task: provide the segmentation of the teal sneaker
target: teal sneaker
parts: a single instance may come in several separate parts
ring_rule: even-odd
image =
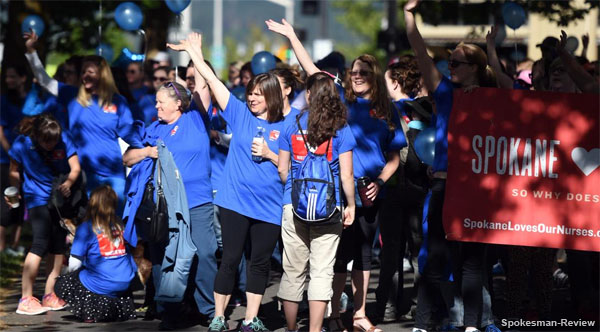
[[[228,330],[229,328],[224,316],[215,316],[212,320],[208,328],[208,332],[222,332]]]
[[[247,325],[245,325],[243,321],[242,323],[239,330],[241,332],[256,332],[269,331],[264,325],[262,321],[257,317],[254,317],[252,321]]]

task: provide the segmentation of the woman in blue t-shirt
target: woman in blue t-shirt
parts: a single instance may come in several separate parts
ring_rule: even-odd
[[[214,283],[215,315],[209,327],[209,331],[222,331],[227,329],[224,314],[235,283],[236,272],[248,235],[252,249],[247,272],[247,284],[246,288],[247,306],[245,318],[242,324],[242,330],[267,331],[257,315],[268,280],[270,257],[280,234],[281,206],[283,187],[278,175],[277,169],[278,155],[271,151],[278,151],[278,139],[283,130],[282,98],[281,89],[275,75],[267,73],[256,76],[249,82],[246,92],[246,103],[239,101],[215,75],[204,61],[201,46],[201,35],[193,33],[179,45],[167,45],[175,50],[188,52],[198,71],[205,79],[222,111],[221,115],[230,127],[233,135],[230,144],[222,181],[214,201],[220,208],[224,254]]]
[[[308,154],[307,148],[314,149],[314,153],[326,155],[336,183],[335,196],[339,209],[345,203],[341,200],[340,185],[343,187],[347,204],[343,211],[344,215],[340,217],[339,212],[333,216],[333,223],[328,224],[331,220],[323,221],[324,225],[310,225],[294,216],[290,197],[284,198],[291,203],[284,204],[284,216],[282,220],[282,238],[284,246],[283,265],[283,272],[278,294],[283,303],[287,324],[287,330],[291,331],[298,330],[296,323],[298,304],[302,299],[307,275],[311,275],[308,284],[308,297],[310,313],[310,331],[321,331],[325,309],[332,295],[333,269],[337,249],[342,229],[351,226],[354,220],[355,208],[354,183],[352,160],[352,151],[357,144],[346,120],[346,108],[340,99],[332,78],[324,73],[315,73],[307,79],[307,94],[308,112],[301,113],[300,118],[287,123],[280,140],[279,161],[279,173],[282,180],[287,183],[286,188],[291,186],[290,173],[295,174],[302,161]],[[291,197],[291,190],[284,195]]]
[[[416,26],[414,12],[420,1],[411,0],[404,6],[404,12],[408,38],[418,63],[426,89],[434,94],[436,121],[435,157],[432,168],[433,176],[428,212],[428,256],[419,285],[417,311],[414,329],[424,332],[430,321],[437,297],[440,293],[439,286],[448,262],[448,251],[452,252],[453,271],[460,271],[462,284],[458,286],[462,291],[464,306],[464,325],[467,332],[477,330],[479,316],[481,312],[485,248],[484,244],[473,242],[446,242],[442,219],[442,211],[447,173],[448,133],[448,123],[453,103],[453,90],[455,86],[468,90],[479,86],[496,87],[496,81],[491,69],[487,64],[487,57],[484,51],[476,45],[460,43],[451,54],[449,59],[450,79],[443,76],[438,70],[432,59],[427,53],[426,46]]]
[[[214,311],[213,288],[214,279],[217,272],[217,263],[215,253],[217,249],[216,237],[213,226],[213,213],[211,175],[210,148],[209,139],[204,121],[199,109],[190,109],[191,97],[186,89],[178,83],[168,82],[160,86],[156,94],[158,116],[159,120],[154,122],[146,129],[145,140],[154,141],[158,139],[163,141],[171,154],[182,178],[185,189],[190,216],[190,227],[192,240],[197,249],[196,254],[198,261],[197,270],[193,273],[196,285],[194,297],[199,311],[203,314],[210,317]],[[148,146],[141,149],[128,149],[122,159],[127,166],[132,166],[146,158],[158,158],[158,150],[156,146]],[[156,244],[150,247],[151,259],[154,265],[159,265],[163,262],[164,251],[166,243],[162,245]],[[167,313],[163,315],[163,325],[174,325],[178,319],[175,307],[165,306]],[[207,87],[197,86],[195,92],[201,94],[200,101],[202,110],[207,107],[210,100]],[[159,281],[161,277],[155,275],[155,280]]]
[[[399,164],[399,150],[407,144],[395,113],[391,112],[392,106],[387,95],[383,72],[373,56],[364,54],[352,61],[350,74],[346,80],[344,89],[338,85],[341,96],[349,111],[348,123],[358,145],[353,154],[353,169],[355,178],[369,177],[369,181],[363,202],[357,199],[356,223],[343,232],[334,268],[335,274],[333,285],[332,310],[330,327],[334,330],[344,329],[339,316],[339,302],[346,278],[346,263],[353,259],[352,281],[354,292],[354,302],[355,310],[353,320],[353,327],[360,330],[371,330],[373,325],[366,316],[365,306],[371,267],[372,245],[376,232],[381,193],[385,183],[395,172]],[[307,74],[311,75],[319,71],[296,35],[292,26],[283,19],[281,24],[269,19],[266,23],[269,29],[288,38],[300,63]]]
[[[122,321],[135,318],[135,308],[132,296],[122,294],[127,291],[131,281],[134,277],[137,267],[128,249],[122,234],[124,227],[116,212],[118,200],[117,196],[110,186],[104,185],[93,190],[88,205],[86,215],[86,221],[77,227],[70,254],[68,274],[59,277],[54,288],[58,296],[69,304],[68,310],[85,322],[116,321]]]
[[[31,248],[25,259],[22,277],[22,294],[17,310],[17,314],[34,315],[43,313],[49,310],[61,310],[66,304],[54,294],[54,283],[60,272],[66,248],[65,241],[67,233],[60,225],[60,216],[55,208],[51,209],[48,205],[53,189],[53,181],[59,174],[68,174],[67,178],[58,188],[61,194],[67,197],[71,195],[71,188],[79,176],[80,168],[78,157],[67,133],[63,131],[58,122],[52,115],[44,113],[35,117],[25,119],[20,126],[21,135],[16,138],[9,152],[10,160],[9,182],[12,186],[19,187],[19,183],[23,180],[23,189],[25,204],[29,214],[29,221],[32,227],[33,237]],[[33,287],[39,268],[42,259],[46,253],[50,253],[50,260],[52,268],[47,278],[44,296],[42,303],[33,295]]]
[[[125,174],[118,138],[122,138],[126,142],[133,147],[142,147],[133,126],[132,114],[125,98],[119,95],[109,65],[103,57],[94,55],[86,56],[82,60],[81,83],[79,87],[66,85],[49,77],[36,53],[35,47],[37,40],[37,35],[33,32],[24,34],[26,40],[25,45],[27,50],[26,57],[40,85],[57,97],[58,101],[68,111],[68,121],[66,125],[71,135],[81,162],[82,168],[86,172],[88,194],[94,188],[103,184],[109,184],[116,191],[119,198],[119,210],[124,206]]]

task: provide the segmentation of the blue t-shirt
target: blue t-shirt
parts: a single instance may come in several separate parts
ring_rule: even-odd
[[[141,148],[142,146],[133,126],[133,119],[128,104],[123,96],[115,94],[109,106],[99,106],[97,96],[93,96],[89,107],[84,107],[76,101],[77,88],[59,83],[59,90],[58,101],[68,109],[68,127],[79,157],[82,168],[88,174],[96,174],[108,177],[125,177],[125,171],[122,160],[122,156],[118,140],[118,136],[134,148]]]
[[[350,103],[345,100],[342,86],[337,85],[341,97],[347,106],[348,110],[348,122],[356,141],[357,145],[353,152],[353,164],[354,176],[356,179],[367,175],[373,181],[377,178],[387,163],[385,153],[391,151],[397,151],[408,145],[406,139],[401,128],[397,112],[392,111],[392,120],[396,126],[395,130],[390,130],[387,121],[377,118],[371,105],[371,101],[363,98],[358,97],[354,103]],[[389,106],[394,110],[394,105]]]
[[[134,105],[131,105],[131,110],[134,120],[140,120],[146,124],[146,126],[150,125],[154,121],[158,120],[157,114],[156,103],[156,99],[155,94],[150,93],[147,87],[143,86],[143,87],[131,91],[133,96],[136,101]]]
[[[22,110],[24,99],[19,99],[19,104],[15,104],[10,101],[6,95],[0,95],[0,124],[2,127],[4,135],[10,145],[18,135],[16,126],[17,126],[24,116]],[[8,164],[10,160],[9,159],[8,151],[5,151],[4,148],[0,146],[0,164]]]
[[[407,116],[406,109],[406,101],[410,101],[414,99],[408,98],[404,98],[396,101],[393,101],[393,103],[395,107],[392,107],[392,112],[395,113],[398,111],[400,112],[400,116],[406,117]]]
[[[211,174],[211,181],[213,190],[216,190],[218,185],[222,179],[223,172],[229,148],[217,144],[211,139],[210,144]],[[221,115],[222,111],[215,105],[211,103],[209,106],[207,114],[209,123],[209,130],[214,130],[226,134],[231,134],[231,130]]]
[[[227,106],[221,115],[229,125],[233,134],[222,180],[219,184],[215,201],[216,205],[229,209],[248,217],[277,225],[281,224],[283,185],[279,178],[277,167],[270,161],[265,159],[260,162],[253,162],[251,152],[252,141],[259,127],[264,128],[264,137],[270,150],[277,153],[279,149],[278,139],[283,130],[283,121],[270,123],[253,115],[245,103],[238,100],[234,95],[230,94]]]
[[[448,157],[447,158],[448,146],[448,123],[450,114],[453,104],[453,85],[450,80],[445,77],[443,77],[433,95],[433,97],[435,102],[436,110],[435,123],[436,132],[435,145],[435,153],[433,165],[433,172],[440,171],[447,171]]]
[[[125,242],[121,233],[117,230],[113,228],[113,235],[115,238],[113,241],[100,230],[94,232],[91,221],[84,221],[77,229],[70,253],[73,256],[83,259],[84,268],[80,271],[79,276],[81,283],[90,291],[97,294],[115,297],[120,293],[128,289],[129,285],[135,274],[137,267],[131,255],[127,252]]]
[[[280,139],[279,144],[279,149],[290,152],[291,154],[291,170],[288,174],[284,192],[283,205],[291,204],[291,174],[297,170],[307,153],[303,136],[294,120],[286,123],[283,134]],[[336,198],[340,203],[339,188],[340,190],[339,175],[339,155],[345,152],[353,150],[356,146],[356,141],[349,127],[347,125],[337,131],[327,151],[327,157],[335,176],[336,194]],[[307,135],[308,121],[308,113],[303,113],[300,119],[300,124],[305,136]],[[318,154],[324,154],[329,142],[323,142],[314,152]]]
[[[192,109],[183,113],[179,119],[172,124],[156,121],[149,126],[146,130],[146,134],[153,139],[162,139],[171,153],[183,181],[188,201],[188,205],[190,209],[212,201],[211,166],[209,148],[209,141],[205,125],[199,111]]]
[[[24,177],[23,189],[25,202],[28,209],[47,204],[51,194],[53,180],[56,175],[69,173],[70,169],[67,159],[76,154],[75,149],[67,133],[63,131],[62,136],[62,141],[58,142],[52,151],[46,151],[40,147],[36,148],[29,136],[19,135],[15,140],[9,152],[10,157],[18,163],[23,171]]]

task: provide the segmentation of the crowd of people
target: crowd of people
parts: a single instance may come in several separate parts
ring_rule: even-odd
[[[30,222],[34,238],[24,261],[18,314],[33,315],[66,308],[85,322],[118,321],[136,318],[131,288],[136,278],[145,283],[147,318],[161,318],[160,329],[171,330],[181,326],[181,313],[191,308],[205,318],[210,332],[229,330],[226,307],[233,303],[246,306],[239,331],[268,331],[258,314],[274,260],[282,266],[278,295],[286,321],[285,331],[298,331],[298,311],[307,291],[310,331],[382,331],[375,323],[413,318],[415,332],[436,330],[499,331],[495,318],[520,319],[534,312],[539,319],[551,320],[552,284],[557,274],[557,249],[494,245],[446,240],[442,219],[447,172],[448,126],[455,88],[470,91],[479,87],[599,94],[599,64],[565,51],[566,35],[546,38],[540,45],[542,59],[514,64],[498,57],[495,47],[496,27],[490,28],[485,49],[463,41],[448,56],[449,77],[439,71],[420,34],[413,14],[420,1],[410,0],[403,9],[411,54],[394,57],[384,69],[373,55],[360,55],[346,69],[343,55],[335,52],[315,64],[288,22],[266,21],[267,29],[288,39],[301,68],[280,62],[268,72],[254,72],[250,63],[234,62],[229,67],[227,82],[220,80],[205,57],[200,34],[192,33],[179,43],[166,45],[172,50],[187,53],[191,59],[187,67],[172,68],[167,56],[159,61],[132,62],[124,68],[111,67],[101,56],[72,56],[62,64],[54,77],[48,76],[36,52],[37,36],[33,31],[24,35],[28,68],[16,65],[5,66],[6,93],[1,98],[0,137],[3,192],[9,186],[19,188],[19,205],[5,195],[0,232],[0,251],[6,248],[7,229],[14,226],[16,248],[23,219]],[[315,163],[319,156],[325,160],[334,182],[327,197],[334,196],[334,211],[318,222],[307,221],[299,212],[298,177],[305,173],[308,158]],[[573,307],[580,317],[593,317],[598,308],[598,253],[566,250]],[[492,267],[500,262],[506,272],[508,311],[500,314],[493,306]],[[414,150],[416,135],[429,126],[436,129],[434,165],[427,166]],[[381,265],[374,312],[366,312],[366,301],[374,261]],[[341,316],[345,308],[347,271],[351,271],[352,326],[345,326]],[[47,261],[45,290],[41,301],[32,293],[42,260]],[[404,294],[404,263],[405,259],[414,271],[414,293]],[[533,278],[535,306],[523,307],[529,277]],[[144,258],[151,262],[151,274],[140,270]],[[149,220],[138,218],[151,201]],[[374,254],[373,245],[382,248],[379,257]],[[123,153],[118,140],[128,143]]]

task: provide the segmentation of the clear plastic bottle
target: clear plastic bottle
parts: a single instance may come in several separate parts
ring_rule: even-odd
[[[264,132],[264,128],[260,127],[257,127],[257,132],[254,137],[253,139],[253,143],[258,143],[262,144],[263,139],[264,141],[263,132]],[[262,161],[262,156],[252,154],[252,160],[257,163]]]

